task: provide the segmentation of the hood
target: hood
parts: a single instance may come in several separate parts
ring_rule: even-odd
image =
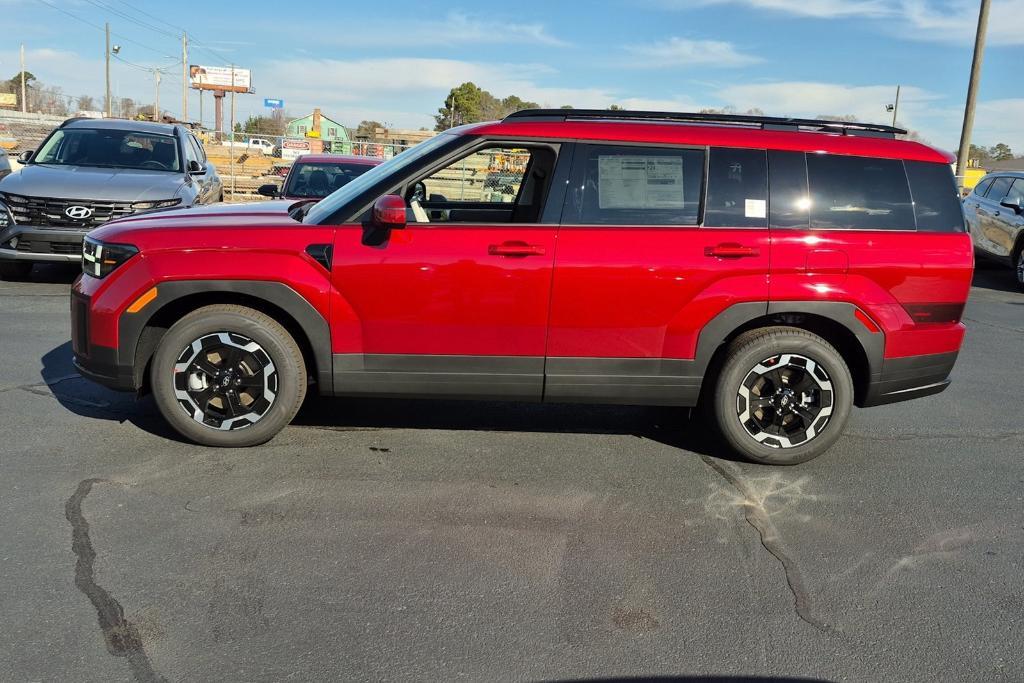
[[[289,216],[289,209],[298,203],[293,201],[268,201],[239,204],[218,204],[200,207],[149,211],[110,222],[89,233],[98,239],[116,241],[123,235],[143,232],[197,228],[205,230],[220,228],[224,229],[265,227],[297,224]]]
[[[141,170],[41,164],[30,164],[0,180],[0,192],[37,197],[47,197],[78,200],[94,200],[128,202],[175,198],[184,183],[184,174]]]

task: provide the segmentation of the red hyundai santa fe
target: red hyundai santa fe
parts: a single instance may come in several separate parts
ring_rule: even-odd
[[[83,272],[71,291],[75,362],[83,375],[117,390],[150,391],[167,421],[186,438],[213,446],[250,446],[268,441],[291,421],[309,389],[323,396],[397,396],[706,407],[729,447],[757,463],[792,464],[818,456],[839,438],[853,406],[874,406],[943,392],[965,334],[961,318],[972,278],[973,256],[947,153],[901,138],[899,129],[870,124],[724,115],[573,110],[532,110],[442,133],[349,182],[318,203],[282,201],[164,212],[117,220],[89,234],[84,247]]]

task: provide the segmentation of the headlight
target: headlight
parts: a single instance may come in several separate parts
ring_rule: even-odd
[[[2,202],[0,202],[0,232],[13,224],[13,217],[7,206]]]
[[[132,204],[132,208],[136,210],[147,210],[159,208],[165,208],[175,206],[181,203],[180,197],[175,199],[161,200],[137,202]]]
[[[83,252],[82,267],[83,273],[99,278],[103,278],[134,255],[138,253],[138,249],[132,245],[104,243],[86,236],[83,242]]]

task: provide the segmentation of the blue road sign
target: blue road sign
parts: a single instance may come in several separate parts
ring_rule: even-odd
[[[278,109],[283,108],[285,102],[281,99],[276,99],[264,98],[264,106],[268,108],[274,109]]]

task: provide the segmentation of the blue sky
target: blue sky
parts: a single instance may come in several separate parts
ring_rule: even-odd
[[[241,3],[80,0],[0,0],[0,77],[18,72],[16,39],[25,41],[30,71],[70,95],[103,93],[103,33],[94,26],[109,20],[123,59],[144,66],[165,66],[180,58],[179,28],[186,28],[196,41],[189,61],[214,66],[235,62],[252,70],[256,94],[237,98],[238,118],[262,111],[263,97],[284,98],[289,114],[303,115],[316,106],[347,125],[368,117],[401,127],[433,126],[432,116],[451,87],[469,79],[498,96],[513,94],[551,106],[606,107],[614,103],[625,107],[688,110],[704,107],[759,108],[772,115],[854,114],[864,120],[886,121],[885,104],[892,101],[897,83],[903,85],[899,119],[939,147],[957,147],[978,5],[977,0],[617,0],[577,2],[523,0],[513,3],[477,3],[394,0],[385,4],[314,1],[288,3],[253,0]],[[1002,140],[1024,154],[1024,93],[1020,89],[1024,52],[1024,0],[994,0],[974,141],[989,145]],[[112,79],[119,94],[151,103],[154,94],[151,75],[115,60]],[[180,66],[164,76],[160,104],[177,115],[181,109]],[[191,92],[190,117],[198,113],[198,95]],[[206,123],[212,118],[211,98],[206,97]]]

